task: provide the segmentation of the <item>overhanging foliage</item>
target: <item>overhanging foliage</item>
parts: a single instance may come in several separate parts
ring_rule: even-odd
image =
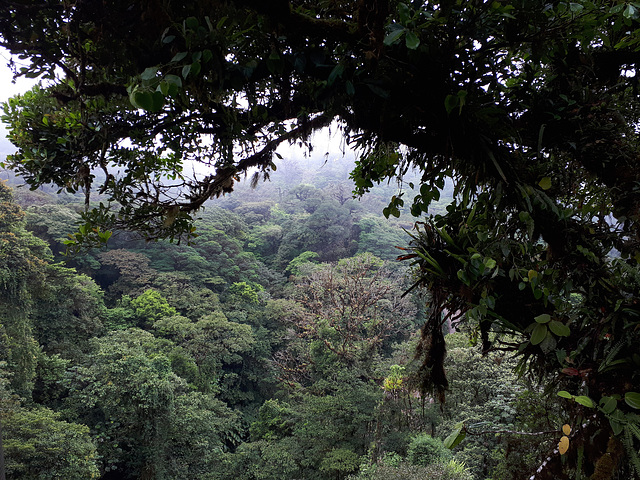
[[[50,85],[9,101],[4,112],[19,151],[6,162],[35,187],[52,182],[71,191],[83,189],[87,197],[86,225],[70,242],[105,241],[112,227],[136,228],[151,238],[192,235],[191,214],[211,197],[231,191],[238,176],[254,168],[266,176],[277,166],[276,147],[284,142],[308,142],[310,133],[335,121],[362,155],[353,174],[357,193],[363,194],[374,184],[403,174],[411,165],[423,172],[412,214],[422,215],[448,176],[456,180],[458,197],[445,214],[431,219],[416,231],[411,254],[420,272],[418,283],[433,291],[434,308],[423,337],[425,387],[443,388],[441,334],[442,313],[467,313],[461,323],[479,335],[486,347],[518,351],[530,367],[549,382],[551,390],[567,389],[577,418],[596,414],[573,438],[580,467],[592,472],[607,453],[607,442],[593,443],[595,430],[620,437],[639,475],[637,395],[640,359],[636,351],[640,334],[639,273],[640,166],[637,141],[638,108],[637,81],[639,5],[632,2],[454,1],[402,3],[388,0],[306,2],[301,0],[169,3],[165,2],[64,2],[44,0],[36,5],[5,1],[0,12],[0,43],[30,63],[18,74],[49,77]],[[190,178],[184,168],[186,159],[211,167],[199,178]],[[404,200],[398,194],[384,212],[398,216]],[[101,194],[104,204],[91,209],[90,192]],[[550,478],[561,470],[559,459],[545,470]],[[505,344],[494,339],[507,332],[517,339]],[[576,400],[591,397],[593,407]]]

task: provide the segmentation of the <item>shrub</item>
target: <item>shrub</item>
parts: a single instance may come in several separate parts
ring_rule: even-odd
[[[418,466],[403,462],[396,466],[392,466],[383,464],[371,465],[365,468],[361,467],[360,473],[355,476],[348,477],[349,480],[453,480],[473,480],[473,477],[463,464],[454,460],[444,463],[437,463],[426,466]]]
[[[411,442],[408,448],[407,458],[411,464],[418,466],[426,466],[432,464],[441,463],[449,461],[452,457],[450,450],[446,448],[441,440],[424,433],[416,436]]]

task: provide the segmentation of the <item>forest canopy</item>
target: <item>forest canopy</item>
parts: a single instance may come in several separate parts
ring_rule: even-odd
[[[640,392],[640,355],[640,271],[640,169],[637,127],[639,114],[637,67],[640,44],[640,5],[633,2],[589,1],[423,1],[363,0],[355,1],[253,0],[176,2],[78,1],[43,0],[35,3],[4,2],[0,8],[0,44],[17,56],[16,75],[43,79],[43,86],[8,101],[3,115],[18,151],[5,162],[34,187],[51,183],[72,192],[86,193],[85,223],[70,242],[106,241],[112,228],[132,228],[152,238],[193,235],[192,215],[209,199],[232,191],[240,175],[249,174],[255,183],[278,167],[278,145],[298,142],[312,149],[311,133],[325,127],[338,128],[360,156],[352,175],[359,196],[377,183],[400,177],[413,167],[421,173],[410,212],[421,217],[449,177],[455,180],[457,195],[445,214],[427,217],[417,225],[406,259],[415,263],[418,284],[431,292],[431,311],[420,340],[423,388],[445,393],[443,322],[452,319],[480,340],[485,351],[502,350],[520,353],[523,369],[538,375],[571,406],[572,419],[586,422],[572,437],[574,468],[614,472],[622,463],[612,452],[623,448],[640,475]],[[403,194],[392,196],[384,214],[397,216],[404,207]],[[563,468],[558,457],[547,469],[550,478]],[[206,167],[191,175],[191,161]]]

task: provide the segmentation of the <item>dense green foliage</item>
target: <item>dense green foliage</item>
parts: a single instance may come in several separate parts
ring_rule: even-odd
[[[445,326],[454,325],[482,347],[482,353],[511,352],[519,356],[517,369],[546,385],[546,405],[574,429],[560,438],[560,455],[552,455],[535,478],[640,476],[640,357],[636,349],[640,339],[640,174],[638,148],[638,65],[640,6],[636,2],[516,0],[512,1],[283,0],[173,3],[158,0],[87,2],[42,1],[37,5],[6,1],[0,8],[0,43],[27,63],[16,74],[47,78],[50,82],[6,103],[4,117],[18,151],[5,162],[34,187],[52,183],[70,193],[83,192],[84,206],[80,228],[66,243],[72,249],[113,240],[114,249],[77,262],[104,289],[107,312],[101,313],[96,289],[76,289],[78,299],[89,295],[97,308],[83,311],[91,321],[72,357],[34,337],[47,321],[37,300],[52,273],[45,245],[23,230],[20,212],[3,198],[3,347],[13,390],[26,399],[36,384],[40,345],[49,371],[59,371],[64,360],[81,367],[83,356],[97,355],[99,329],[149,333],[182,355],[183,380],[201,393],[256,416],[264,399],[278,395],[296,418],[325,414],[322,401],[340,403],[352,423],[338,439],[315,423],[319,448],[297,449],[312,435],[295,428],[278,440],[288,454],[289,474],[342,476],[354,473],[364,448],[377,376],[413,322],[391,324],[383,306],[344,302],[359,273],[344,267],[354,254],[376,251],[395,234],[357,213],[341,179],[332,184],[309,181],[285,160],[278,146],[299,141],[312,151],[311,134],[325,127],[340,130],[346,142],[360,150],[351,177],[358,195],[370,192],[376,184],[399,179],[406,181],[381,210],[388,217],[398,217],[406,204],[414,216],[428,215],[417,224],[404,258],[415,266],[414,285],[429,292],[429,309],[413,325],[424,323],[417,349],[421,362],[406,366],[418,381],[407,392],[444,403],[447,386]],[[197,225],[195,214],[210,198],[232,192],[242,174],[253,174],[252,184],[274,173],[281,159],[287,178],[299,181],[269,197],[271,205],[243,200]],[[460,399],[471,418],[455,422],[445,444],[458,448],[478,431],[476,420],[508,408],[498,402],[477,408]],[[117,226],[137,230],[147,238],[196,239],[173,249],[163,242],[147,254],[138,238],[117,232]],[[229,453],[276,458],[264,437],[244,450],[226,444]],[[452,178],[455,200],[442,211],[427,210]],[[388,384],[393,401],[399,402],[404,382],[397,368]],[[481,475],[510,466],[483,456]],[[521,404],[520,390],[499,393],[506,404]],[[156,475],[143,464],[130,467],[129,475]],[[60,315],[59,333],[74,323],[68,315]],[[343,263],[315,268],[303,259]],[[232,332],[233,347],[220,340],[220,332]],[[66,278],[58,288],[61,293],[75,282]],[[363,278],[384,279],[372,268]],[[475,384],[479,397],[494,391]],[[60,302],[59,311],[72,310],[72,303]],[[53,227],[48,238],[59,240],[59,229]],[[181,337],[191,322],[201,325]],[[278,299],[300,306],[288,310]],[[378,282],[364,285],[378,293]],[[380,293],[384,306],[394,300]]]
[[[418,397],[409,377],[419,364],[410,360],[423,310],[417,297],[400,297],[409,285],[400,268],[367,252],[332,263],[318,262],[323,250],[307,250],[284,268],[275,254],[257,259],[255,236],[280,221],[270,193],[264,193],[269,209],[260,217],[236,214],[257,207],[251,202],[220,202],[228,208],[209,206],[199,225],[200,236],[190,245],[144,244],[127,233],[113,236],[113,248],[68,259],[87,274],[51,262],[52,254],[24,226],[22,210],[12,201],[9,189],[2,184],[7,230],[34,247],[28,257],[3,256],[4,261],[28,261],[40,283],[26,284],[23,298],[31,308],[21,321],[35,357],[24,363],[5,346],[2,355],[11,382],[4,380],[2,423],[8,474],[17,479],[66,477],[72,479],[103,478],[252,480],[256,479],[395,478],[422,475],[444,480],[486,479],[502,465],[497,450],[510,448],[509,459],[527,447],[509,448],[506,441],[493,442],[489,449],[464,441],[453,455],[447,450],[431,456],[423,443],[439,446],[464,411],[465,420],[512,428],[500,410],[516,411],[518,393],[526,390],[524,384],[513,391],[514,377],[457,335],[448,335],[452,342],[450,374],[454,388],[443,412],[431,399]],[[356,232],[363,219],[382,232],[401,231],[397,225],[355,208],[346,223],[361,240],[353,250],[366,251],[370,241]],[[48,232],[42,213],[68,208],[57,203],[28,208],[28,225],[55,249],[61,245]],[[5,345],[15,345],[20,338],[5,319]],[[458,388],[471,362],[478,374]],[[532,470],[539,457],[521,459],[519,467]],[[15,304],[10,289],[2,290],[7,307]],[[482,387],[484,394],[466,396],[466,390]],[[67,445],[62,464],[58,441]],[[207,235],[221,221],[227,228]],[[242,268],[226,270],[223,261]],[[493,399],[496,408],[486,408],[487,399]],[[288,215],[298,215],[293,204]]]

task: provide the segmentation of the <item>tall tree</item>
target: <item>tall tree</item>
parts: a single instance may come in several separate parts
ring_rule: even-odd
[[[34,379],[38,346],[33,334],[31,317],[33,302],[33,296],[44,283],[46,263],[45,259],[51,255],[44,243],[25,230],[23,221],[24,213],[20,207],[12,202],[12,192],[4,183],[0,183],[0,360],[7,362],[8,368],[12,375],[12,386],[16,393],[26,398],[30,397]]]

